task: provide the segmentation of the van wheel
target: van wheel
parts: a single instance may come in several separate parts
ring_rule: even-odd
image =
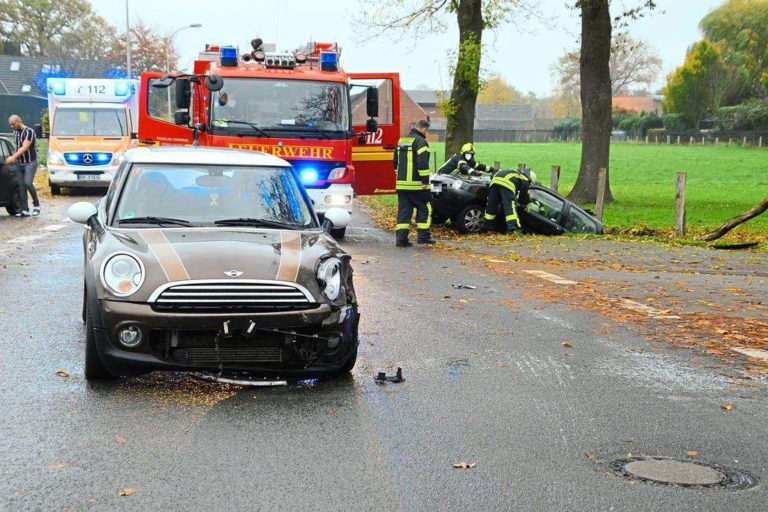
[[[346,227],[344,228],[336,229],[332,229],[330,230],[330,234],[333,238],[337,240],[341,240],[344,239],[346,231]]]
[[[13,190],[11,195],[10,200],[6,207],[8,214],[14,216],[22,210],[19,188],[18,187]]]
[[[85,376],[88,381],[98,381],[114,379],[115,376],[109,373],[101,361],[98,352],[96,344],[96,340],[93,322],[92,306],[86,302],[85,329],[86,329],[85,350]],[[86,295],[85,300],[89,300]]]
[[[452,221],[457,227],[460,233],[465,234],[481,232],[484,222],[484,210],[480,205],[472,204],[464,208],[456,215]]]
[[[61,187],[58,185],[54,184],[49,181],[49,185],[50,189],[52,195],[56,196],[61,195]]]

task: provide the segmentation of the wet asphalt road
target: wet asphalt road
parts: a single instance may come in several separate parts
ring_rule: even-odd
[[[362,312],[360,360],[350,378],[272,389],[243,389],[203,383],[181,374],[159,374],[102,385],[87,385],[83,376],[83,326],[79,316],[82,285],[79,225],[65,224],[59,231],[40,228],[61,224],[66,205],[79,198],[64,197],[51,202],[41,219],[19,220],[0,215],[0,342],[3,421],[0,425],[0,510],[371,510],[767,510],[768,413],[765,384],[748,385],[723,373],[717,361],[687,351],[645,350],[649,343],[627,325],[555,304],[520,301],[531,276],[498,276],[485,269],[470,270],[459,258],[428,249],[395,250],[390,236],[373,228],[361,214],[344,245],[355,256],[356,284]],[[688,489],[627,481],[607,473],[607,462],[631,454],[685,458],[688,451],[697,451],[696,459],[748,470],[763,481],[751,490]],[[378,370],[392,370],[402,365],[407,382],[378,387],[371,378]],[[477,463],[473,469],[453,469],[452,464],[463,461]],[[454,290],[452,283],[474,284],[478,290]],[[60,368],[70,372],[69,378],[55,375]]]

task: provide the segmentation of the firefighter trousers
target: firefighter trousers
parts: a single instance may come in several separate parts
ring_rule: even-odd
[[[512,232],[520,229],[520,223],[515,204],[516,196],[513,191],[504,187],[497,185],[492,185],[489,189],[485,214],[486,224],[491,224],[496,218],[501,206],[505,219],[507,232]]]
[[[398,243],[404,243],[408,241],[410,225],[414,210],[416,211],[416,220],[418,237],[418,241],[425,241],[430,239],[431,215],[432,211],[431,202],[431,194],[429,190],[404,191],[397,191],[398,199],[398,211],[396,231],[396,239]]]

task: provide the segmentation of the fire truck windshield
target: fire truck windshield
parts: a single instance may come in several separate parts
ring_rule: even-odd
[[[118,136],[123,137],[128,135],[126,112],[125,108],[96,108],[60,107],[55,110],[51,135],[57,136]]]
[[[320,134],[330,138],[346,138],[351,130],[347,87],[345,83],[284,79],[250,78],[237,78],[227,77],[221,90],[211,95],[210,123],[213,132],[253,133],[259,136],[284,136],[284,132]]]

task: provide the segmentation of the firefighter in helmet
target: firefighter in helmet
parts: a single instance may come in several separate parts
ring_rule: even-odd
[[[431,124],[426,120],[419,120],[409,134],[400,138],[394,153],[393,163],[396,175],[396,187],[398,199],[398,211],[396,231],[396,246],[401,247],[407,247],[412,245],[408,238],[411,219],[416,209],[417,237],[417,244],[432,244],[436,243],[431,237],[430,229],[431,225],[431,193],[429,189],[429,175],[430,150],[426,138]]]
[[[438,174],[448,174],[465,177],[470,176],[480,176],[487,171],[492,173],[494,169],[476,161],[475,156],[474,144],[470,142],[464,144],[459,152],[455,153],[438,171]]]
[[[519,230],[521,226],[516,207],[519,203],[522,208],[530,202],[529,191],[530,186],[536,182],[536,173],[529,169],[511,170],[500,170],[493,175],[488,193],[485,214],[485,231],[489,230],[496,219],[500,209],[504,213],[507,233],[512,233]]]

